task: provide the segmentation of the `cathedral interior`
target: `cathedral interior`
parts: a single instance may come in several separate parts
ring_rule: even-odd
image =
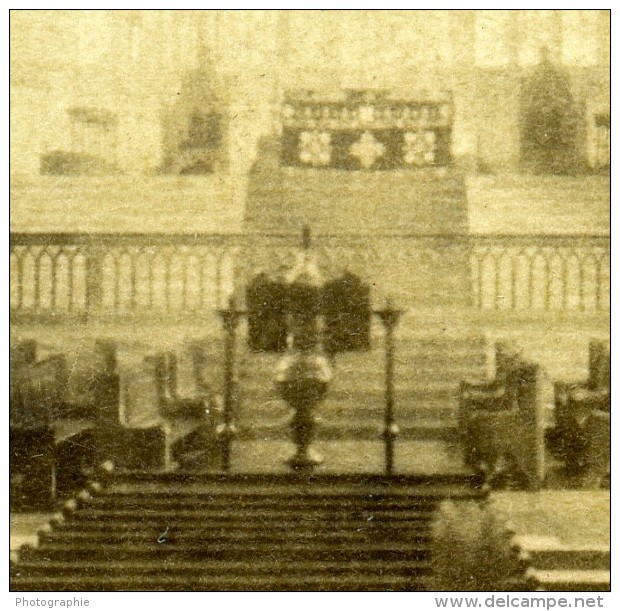
[[[610,591],[610,10],[79,10],[16,10],[10,17],[10,418],[11,591],[284,591],[460,591]]]

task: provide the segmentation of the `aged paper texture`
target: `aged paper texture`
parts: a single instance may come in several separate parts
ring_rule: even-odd
[[[10,18],[10,421],[11,591],[207,591],[536,591],[602,592],[610,590],[610,10],[159,10],[11,10]]]

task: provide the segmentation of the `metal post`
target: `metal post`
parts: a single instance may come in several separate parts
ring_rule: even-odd
[[[225,345],[224,384],[223,413],[223,423],[217,427],[217,433],[222,449],[222,468],[226,473],[230,468],[230,451],[232,440],[236,433],[236,428],[234,423],[235,383],[234,373],[236,338],[236,330],[240,319],[245,313],[236,309],[234,298],[231,296],[228,309],[217,310],[226,332]]]
[[[399,433],[399,429],[397,425],[394,421],[394,340],[393,333],[403,311],[396,309],[392,306],[391,300],[387,300],[386,305],[383,309],[374,312],[380,319],[383,324],[385,333],[385,380],[386,384],[385,393],[385,402],[384,425],[383,435],[385,446],[385,462],[387,475],[392,475],[394,470],[394,446],[395,440]]]

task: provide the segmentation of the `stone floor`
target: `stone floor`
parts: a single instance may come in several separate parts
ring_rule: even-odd
[[[493,493],[491,501],[493,506],[501,516],[508,520],[518,534],[555,539],[567,545],[610,545],[610,490],[544,490],[537,493],[511,492],[501,492]]]
[[[365,441],[344,439],[335,441],[319,440],[312,447],[322,456],[323,462],[317,469],[317,473],[383,473],[385,469],[384,445],[382,441]],[[394,454],[394,469],[396,473],[436,474],[441,473],[457,473],[465,471],[458,448],[440,440],[418,440],[396,443]],[[286,460],[294,454],[293,442],[276,440],[262,441],[244,441],[233,444],[231,469],[235,472],[257,473],[264,472],[284,473],[288,471]]]

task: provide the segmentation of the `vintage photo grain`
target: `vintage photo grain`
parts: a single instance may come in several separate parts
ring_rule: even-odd
[[[610,10],[156,10],[12,10],[10,16],[10,588],[12,592],[211,591],[606,592],[610,582]]]

